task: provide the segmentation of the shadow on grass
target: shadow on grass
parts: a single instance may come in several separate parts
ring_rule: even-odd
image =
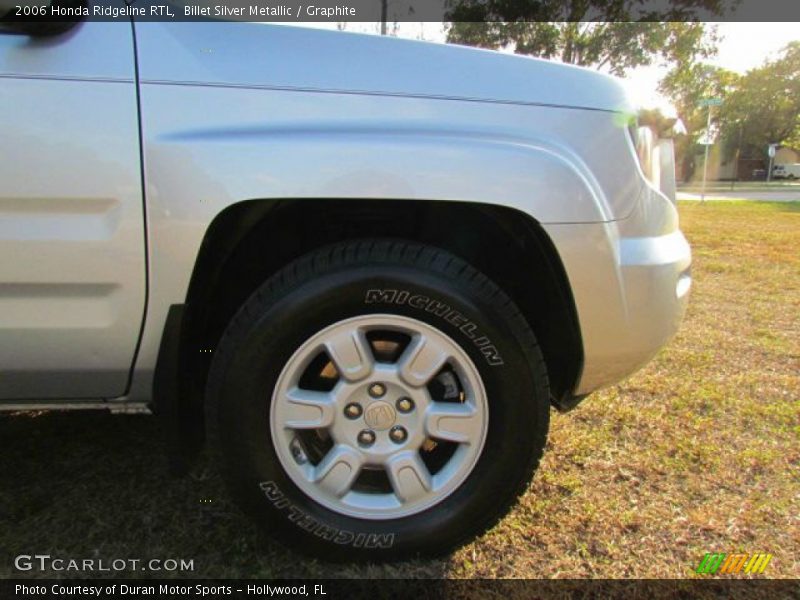
[[[734,202],[740,202],[749,205],[754,205],[773,212],[800,212],[800,200],[782,201],[769,201],[757,200],[741,199]]]
[[[791,201],[793,202],[772,203],[780,205],[775,207],[776,212],[800,212],[800,201]]]
[[[190,477],[176,479],[168,475],[162,435],[156,418],[147,416],[116,416],[101,412],[93,413],[24,413],[0,416],[0,438],[3,442],[0,463],[0,577],[40,576],[85,576],[75,572],[20,573],[13,568],[14,557],[20,554],[47,554],[62,558],[145,559],[194,559],[194,573],[156,573],[122,572],[119,576],[228,577],[395,577],[399,576],[440,577],[446,572],[448,561],[414,562],[382,566],[328,565],[294,554],[258,532],[229,500],[220,479],[203,462]]]
[[[758,200],[735,198],[727,199],[715,199],[702,203],[697,200],[678,200],[678,207],[691,206],[706,208],[737,210],[746,207],[758,210],[773,212],[789,212],[791,213],[800,212],[800,200],[784,201],[776,201]]]

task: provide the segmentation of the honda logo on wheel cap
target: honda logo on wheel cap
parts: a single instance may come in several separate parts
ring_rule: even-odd
[[[373,402],[366,410],[364,416],[366,424],[373,429],[380,430],[384,430],[389,428],[394,424],[396,417],[395,409],[389,404],[385,402]]]

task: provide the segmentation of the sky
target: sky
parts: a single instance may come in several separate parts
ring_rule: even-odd
[[[800,40],[800,28],[795,22],[763,23],[737,22],[715,24],[722,39],[719,45],[717,56],[708,62],[727,69],[741,73],[760,65],[768,58],[773,57],[790,41]],[[659,108],[666,114],[674,114],[674,110],[667,99],[658,94],[657,86],[666,71],[666,67],[653,66],[634,69],[626,75],[626,86],[635,102],[644,107]],[[442,23],[399,23],[397,33],[398,37],[428,40],[434,42],[445,42],[445,33]],[[376,23],[347,23],[347,31],[378,33],[380,26]],[[305,27],[335,28],[336,23],[301,23]]]

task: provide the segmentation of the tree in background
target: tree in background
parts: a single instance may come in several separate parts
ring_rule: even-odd
[[[703,23],[682,22],[703,9],[712,14],[721,14],[722,0],[672,0],[669,10],[658,14],[659,21],[653,21],[654,14],[641,12],[641,1],[634,0],[456,0],[447,16],[452,22],[448,31],[448,42],[465,44],[494,49],[511,48],[515,53],[540,57],[588,67],[603,68],[621,77],[631,68],[659,63],[691,63],[715,54],[716,42],[714,30],[706,28]]]
[[[663,78],[658,90],[672,100],[688,134],[677,138],[675,142],[676,162],[681,164],[684,179],[690,179],[695,170],[698,156],[703,148],[698,145],[701,136],[706,132],[708,108],[701,105],[701,100],[711,98],[722,98],[724,103],[721,108],[715,107],[712,112],[711,132],[720,132],[723,112],[727,107],[726,100],[738,83],[740,76],[734,72],[715,66],[699,63],[679,63]]]
[[[711,56],[714,52],[713,32],[709,31],[703,23],[610,22],[602,23],[570,22],[547,22],[475,23],[459,22],[452,24],[448,31],[448,42],[465,44],[494,49],[509,47],[516,53],[550,59],[583,66],[606,69],[613,74],[623,76],[631,68],[661,63],[691,62]]]
[[[800,40],[787,45],[776,59],[768,60],[760,67],[749,70],[731,89],[721,112],[721,124],[724,140],[729,148],[740,139],[743,156],[764,156],[768,144],[774,143],[800,150]]]
[[[800,42],[793,42],[786,47],[779,57],[741,75],[707,64],[678,64],[662,81],[659,89],[672,100],[688,131],[688,135],[676,143],[676,152],[683,164],[686,176],[692,173],[692,164],[701,149],[697,144],[706,127],[707,109],[699,105],[702,99],[715,97],[723,99],[723,104],[712,111],[712,130],[718,132],[722,147],[722,159],[726,161],[740,157],[764,158],[768,144],[773,143],[800,149]]]

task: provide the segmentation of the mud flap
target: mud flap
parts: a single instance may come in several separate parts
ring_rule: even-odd
[[[204,442],[204,433],[201,410],[192,401],[187,379],[186,354],[182,351],[183,335],[185,328],[186,311],[184,305],[172,305],[168,312],[154,376],[153,403],[152,409],[160,420],[165,439],[169,469],[174,476],[183,476],[187,474],[198,456]]]

